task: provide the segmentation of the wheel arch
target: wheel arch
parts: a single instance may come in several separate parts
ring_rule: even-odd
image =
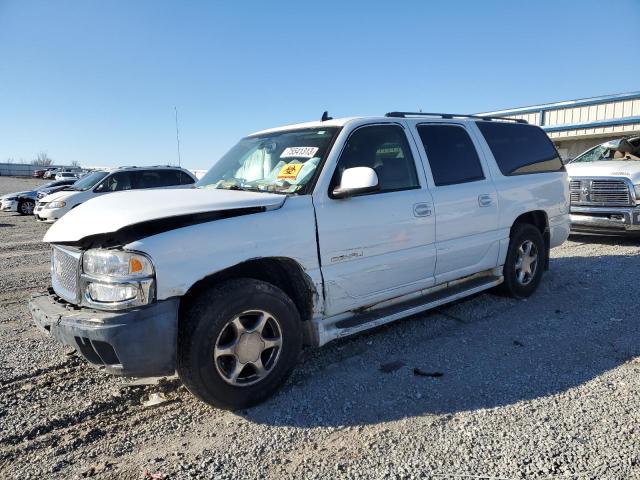
[[[180,314],[190,304],[192,300],[205,290],[228,280],[242,278],[249,278],[269,283],[281,289],[291,298],[299,313],[302,321],[306,321],[312,318],[315,303],[318,299],[318,293],[313,282],[298,262],[290,258],[284,257],[262,257],[248,260],[227,268],[205,277],[193,284],[181,299],[180,306]]]
[[[549,270],[550,242],[550,234],[548,216],[544,210],[532,210],[519,215],[514,221],[511,227],[510,236],[512,236],[515,228],[521,224],[529,224],[534,226],[539,230],[543,237],[545,246],[545,258],[544,269]]]

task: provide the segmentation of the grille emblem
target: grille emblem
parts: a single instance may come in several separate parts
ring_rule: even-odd
[[[585,202],[590,200],[590,192],[591,182],[588,180],[581,182],[581,191],[580,198],[581,196],[581,201]]]

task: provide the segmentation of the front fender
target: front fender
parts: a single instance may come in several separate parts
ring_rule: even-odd
[[[156,271],[157,299],[162,300],[183,295],[199,280],[248,260],[263,257],[285,257],[296,261],[316,285],[321,285],[321,276],[317,253],[315,216],[310,196],[290,197],[281,208],[253,214],[211,221],[164,232],[129,243],[125,248],[145,253],[151,257]]]

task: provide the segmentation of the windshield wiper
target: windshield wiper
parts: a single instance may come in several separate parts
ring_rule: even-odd
[[[257,187],[251,186],[230,185],[228,186],[216,187],[220,189],[239,191],[251,191],[260,192],[264,192],[267,190],[262,190]]]

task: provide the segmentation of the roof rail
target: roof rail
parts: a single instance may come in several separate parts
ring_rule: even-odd
[[[404,118],[412,116],[430,116],[439,117],[444,119],[463,118],[467,118],[490,121],[497,120],[512,121],[518,123],[528,124],[527,120],[506,117],[494,116],[471,115],[467,114],[436,113],[420,112],[402,112],[396,111],[386,113],[385,116],[388,117]]]

